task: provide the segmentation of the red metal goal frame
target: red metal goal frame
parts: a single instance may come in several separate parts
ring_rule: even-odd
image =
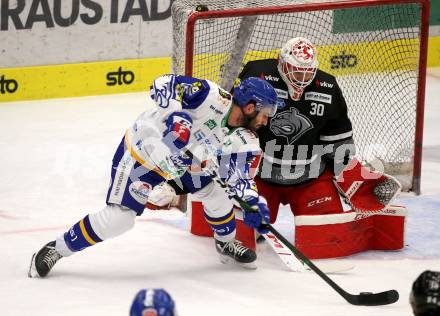
[[[429,0],[349,0],[345,1],[331,2],[322,3],[296,4],[287,6],[247,8],[228,10],[223,10],[194,12],[189,16],[186,28],[185,71],[185,75],[192,76],[194,51],[194,32],[196,20],[204,19],[260,15],[289,13],[340,9],[383,5],[402,4],[410,4],[408,3],[420,4],[421,8],[421,23],[419,64],[418,83],[415,132],[412,189],[416,194],[420,194],[421,180],[421,171],[424,117],[425,88],[426,84],[427,52],[429,30]]]

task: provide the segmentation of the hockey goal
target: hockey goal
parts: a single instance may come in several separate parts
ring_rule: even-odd
[[[336,76],[347,102],[354,129],[354,135],[358,153],[364,161],[374,167],[384,166],[386,172],[395,176],[402,182],[404,189],[420,193],[421,154],[428,31],[429,9],[429,0],[356,0],[347,1],[253,0],[241,1],[219,0],[175,0],[172,9],[174,44],[173,51],[173,69],[175,73],[208,79],[218,83],[227,89],[231,88],[243,65],[250,60],[276,58],[280,47],[290,38],[300,36],[309,38],[318,48],[320,68]]]

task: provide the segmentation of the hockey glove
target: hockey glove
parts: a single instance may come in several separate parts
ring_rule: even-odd
[[[179,197],[176,194],[175,189],[166,182],[164,182],[155,186],[148,196],[147,207],[151,210],[157,210],[170,209],[171,205],[175,204]]]
[[[191,134],[191,130],[193,122],[192,118],[187,113],[183,112],[172,112],[164,122],[166,126],[163,136],[164,136],[163,141],[171,150],[172,153],[175,153],[179,151],[188,144]]]
[[[335,185],[346,200],[352,207],[355,212],[375,214],[385,209],[397,195],[400,191],[401,187],[400,183],[394,178],[388,175],[373,171],[371,171],[365,167],[354,157],[341,173],[339,176],[335,177]]]
[[[269,231],[261,226],[263,224],[269,223],[269,219],[270,215],[266,200],[261,196],[257,198],[254,197],[246,201],[251,207],[253,211],[244,210],[243,215],[243,222],[248,226],[255,228],[261,234],[265,234]]]

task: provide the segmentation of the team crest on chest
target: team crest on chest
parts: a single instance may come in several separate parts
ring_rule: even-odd
[[[291,107],[290,110],[281,112],[277,114],[271,119],[270,124],[270,129],[276,136],[280,136],[285,137],[288,143],[291,144],[309,130],[313,128],[312,122],[305,116],[299,113],[299,111],[295,108]]]

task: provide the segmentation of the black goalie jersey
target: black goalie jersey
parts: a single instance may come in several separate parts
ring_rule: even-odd
[[[342,145],[353,144],[352,135],[352,126],[347,114],[347,106],[341,91],[334,76],[322,71],[318,70],[312,83],[306,87],[300,100],[294,101],[289,96],[287,86],[280,76],[277,67],[277,59],[269,59],[248,62],[239,76],[240,80],[249,77],[258,77],[264,79],[274,87],[279,97],[285,101],[286,105],[283,109],[279,109],[275,115],[269,121],[267,126],[261,128],[258,132],[261,147],[264,151],[264,158],[259,171],[259,176],[266,181],[274,183],[287,185],[304,182],[308,179],[318,177],[324,170],[330,159],[333,168],[333,161],[337,148]],[[349,151],[353,151],[355,146],[351,146]]]

